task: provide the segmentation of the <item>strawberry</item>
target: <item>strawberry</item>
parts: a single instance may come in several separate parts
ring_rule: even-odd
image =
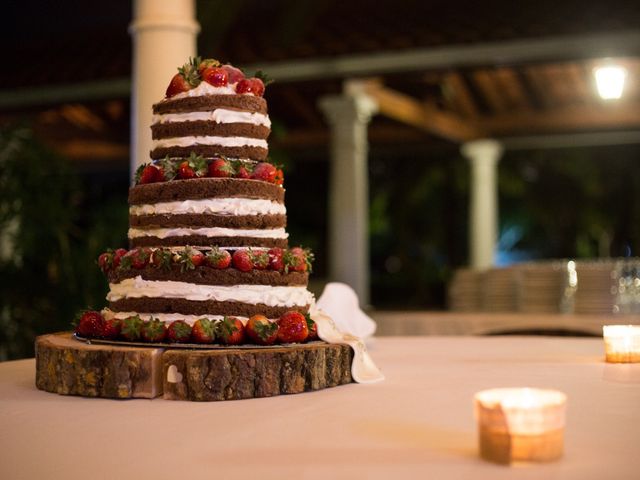
[[[120,248],[115,250],[113,257],[112,264],[114,269],[119,267],[121,262],[122,257],[127,254],[127,250],[123,248]]]
[[[265,85],[263,81],[259,78],[252,78],[251,80],[253,84],[252,89],[255,95],[261,97],[264,95],[265,89]]]
[[[260,180],[265,181],[271,183],[275,183],[276,173],[277,175],[277,170],[275,166],[269,163],[265,162],[259,162],[255,167],[251,176],[252,179]]]
[[[182,179],[191,179],[197,177],[202,177],[206,175],[208,170],[207,164],[203,157],[192,152],[188,160],[183,161],[178,167],[177,174],[177,178]]]
[[[122,320],[121,326],[120,337],[127,341],[138,341],[141,339],[143,323],[144,323],[140,317],[136,315]]]
[[[234,84],[245,78],[243,72],[239,69],[229,64],[225,64],[227,65],[222,65],[222,68],[226,70],[228,75],[228,84]]]
[[[113,252],[109,251],[99,255],[98,260],[98,265],[102,272],[106,273],[113,268],[113,260],[114,256]]]
[[[226,69],[219,67],[207,67],[202,71],[201,75],[203,80],[211,85],[215,87],[225,87],[228,83],[228,73]]]
[[[226,178],[234,176],[235,171],[233,167],[230,162],[223,158],[218,157],[213,159],[213,161],[209,164],[208,169],[208,176],[211,177]]]
[[[198,72],[202,78],[203,73],[207,68],[220,67],[220,63],[218,60],[212,59],[201,59],[203,60],[199,61],[198,68]]]
[[[236,93],[241,94],[252,94],[256,96],[263,96],[265,89],[264,84],[261,79],[255,78],[249,78],[247,79],[243,79],[238,82],[236,86]]]
[[[149,164],[142,166],[142,170],[138,169],[138,172],[136,172],[136,176],[137,184],[146,184],[160,182],[164,180],[164,172],[159,168],[152,164]]]
[[[253,83],[254,83],[253,88],[255,94],[262,97],[264,95],[265,87],[271,84],[274,80],[268,77],[265,73],[261,71],[257,71],[252,79]]]
[[[168,98],[172,97],[177,94],[188,91],[192,88],[189,83],[181,73],[175,74],[166,90],[165,96]]]
[[[100,255],[98,259],[98,264],[103,273],[108,273],[106,272],[117,268],[120,266],[121,260],[128,252],[126,249],[120,248],[114,251],[110,249]]]
[[[196,177],[196,174],[192,167],[190,166],[188,161],[184,161],[179,165],[177,173],[177,177],[180,179],[191,179]]]
[[[159,171],[159,182],[171,180],[175,178],[177,174],[177,166],[175,161],[169,158],[168,154],[164,159],[161,159],[154,162]]]
[[[248,179],[252,177],[248,169],[245,165],[240,165],[236,170],[236,178],[244,179]]]
[[[215,247],[207,253],[206,258],[206,265],[218,269],[225,269],[229,267],[231,263],[231,254],[226,250],[222,250],[217,247]]]
[[[296,311],[288,311],[281,316],[278,321],[278,332],[277,336],[280,343],[293,343],[302,342],[307,339],[309,333],[306,319],[304,315]]]
[[[173,261],[173,254],[170,249],[158,248],[153,251],[151,255],[151,264],[155,267],[167,271],[171,270],[171,268]]]
[[[284,254],[283,260],[286,274],[290,271],[297,272],[304,272],[308,271],[311,272],[311,263],[313,260],[313,254],[307,249],[303,249],[299,247],[294,247]]]
[[[233,254],[232,258],[233,262],[233,266],[238,270],[245,272],[250,272],[253,268],[253,262],[251,253],[247,250],[236,250]]]
[[[245,327],[246,335],[255,343],[259,345],[271,345],[277,340],[278,328],[278,323],[269,321],[264,315],[253,315],[248,321]]]
[[[276,271],[283,271],[284,267],[283,258],[283,252],[282,248],[275,247],[268,250],[269,264],[269,269]]]
[[[149,321],[144,322],[141,328],[141,336],[143,341],[151,343],[159,343],[164,341],[166,337],[166,333],[167,329],[164,323],[158,319],[151,318]]]
[[[284,182],[284,177],[283,170],[280,168],[278,168],[274,179],[274,183],[278,185],[282,186]]]
[[[236,88],[236,93],[239,94],[253,94],[253,85],[254,85],[251,79],[242,79],[237,83]]]
[[[188,270],[193,270],[203,264],[205,260],[205,257],[203,253],[191,247],[187,247],[179,254],[179,262],[181,265],[181,271],[184,272]]]
[[[238,318],[225,316],[221,321],[217,322],[216,327],[216,335],[221,341],[223,343],[227,345],[237,345],[243,343],[245,338],[245,331],[244,326]]]
[[[151,249],[147,247],[143,247],[141,248],[136,248],[127,252],[121,259],[120,266],[124,269],[134,268],[135,269],[141,269],[145,268],[148,264],[150,260],[151,254]]]
[[[190,58],[188,63],[184,64],[182,67],[178,68],[178,74],[174,75],[166,91],[166,97],[169,98],[179,93],[187,91],[194,87],[198,86],[201,80],[198,70],[199,67],[202,62],[199,56],[195,58]]]
[[[308,313],[304,316],[306,321],[309,334],[308,333],[307,341],[310,341],[318,339],[317,323],[313,320],[311,318],[309,314]]]
[[[192,328],[191,337],[193,342],[203,344],[208,344],[212,343],[215,339],[215,323],[210,320],[206,318],[196,320]]]
[[[185,322],[181,320],[177,320],[172,322],[167,329],[167,340],[172,343],[188,343],[190,339],[192,329],[190,325]]]
[[[122,323],[120,319],[114,318],[106,319],[103,327],[102,336],[103,338],[111,340],[115,340],[119,336],[121,329]]]
[[[262,250],[257,252],[251,251],[249,252],[252,260],[253,268],[257,270],[266,270],[269,265],[270,260],[269,256],[267,252]]]
[[[77,325],[75,329],[75,333],[86,338],[93,338],[102,336],[105,322],[104,318],[99,311],[84,311],[79,314],[77,318]]]

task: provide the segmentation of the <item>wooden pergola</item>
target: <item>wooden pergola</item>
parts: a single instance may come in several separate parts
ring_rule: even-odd
[[[370,6],[370,27],[361,21],[356,3],[349,6],[335,5],[330,12],[283,12],[280,23],[295,33],[300,14],[311,26],[285,49],[267,41],[274,7],[264,6],[264,18],[251,19],[234,10],[238,21],[225,20],[237,30],[220,41],[219,29],[204,24],[201,41],[217,44],[220,51],[250,72],[262,69],[278,81],[269,90],[270,114],[287,125],[286,134],[272,143],[285,148],[310,148],[332,144],[333,166],[339,165],[344,175],[331,179],[331,278],[352,284],[366,302],[368,284],[366,178],[367,143],[428,143],[438,139],[458,146],[471,163],[472,186],[471,227],[472,262],[478,269],[490,266],[497,219],[495,167],[504,148],[548,148],[578,145],[610,145],[640,143],[640,31],[634,20],[640,18],[640,8],[615,9],[613,4],[602,16],[616,28],[588,28],[599,25],[597,15],[581,20],[581,11],[573,7],[573,20],[562,5],[554,5],[555,10],[519,12],[507,1],[501,5],[512,13],[513,28],[503,34],[504,26],[481,17],[458,26],[459,18],[444,6],[434,7],[431,17],[420,17],[417,11],[428,7],[416,4],[415,11],[384,16],[385,5]],[[23,87],[0,87],[0,109],[7,117],[14,111],[46,107],[46,122],[71,124],[92,134],[75,140],[59,142],[58,147],[67,155],[74,158],[127,156],[129,142],[105,135],[118,109],[103,106],[114,100],[132,98],[132,166],[145,160],[149,143],[146,114],[153,99],[162,97],[166,81],[177,64],[195,53],[198,23],[224,21],[212,6],[192,0],[151,1],[136,0],[131,28],[133,36],[133,78],[126,72],[108,78]],[[628,81],[622,101],[605,102],[596,97],[591,71],[603,58],[614,58],[628,69]],[[568,31],[546,29],[539,27],[558,15],[564,15]]]

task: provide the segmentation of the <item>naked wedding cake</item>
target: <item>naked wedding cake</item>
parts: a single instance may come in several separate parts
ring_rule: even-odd
[[[300,247],[289,248],[282,170],[268,161],[268,139],[271,124],[264,95],[266,79],[261,74],[248,78],[238,69],[214,60],[197,58],[189,60],[170,81],[165,98],[153,106],[151,161],[137,169],[135,184],[129,189],[129,249],[104,252],[97,262],[109,280],[108,307],[101,312],[86,312],[80,318],[76,332],[80,336],[151,342],[246,343],[300,342],[315,337],[315,326],[307,314],[314,297],[307,289],[312,253]]]
[[[350,334],[342,334],[330,316],[318,307],[307,287],[313,256],[309,250],[288,244],[283,171],[269,161],[267,140],[271,127],[264,95],[266,80],[261,74],[248,77],[237,68],[209,59],[194,58],[181,67],[169,83],[165,98],[153,105],[151,160],[138,168],[129,195],[129,247],[106,251],[98,257],[98,265],[108,280],[107,306],[100,311],[80,312],[73,337],[64,331],[36,338],[36,386],[41,390],[67,395],[110,398],[155,398],[160,396],[168,400],[211,401],[244,399],[305,392],[361,381],[372,382],[383,378],[367,354],[364,343]],[[346,309],[345,315],[359,316],[357,308]]]

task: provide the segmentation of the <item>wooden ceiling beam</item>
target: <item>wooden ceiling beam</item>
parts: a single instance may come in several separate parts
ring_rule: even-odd
[[[508,102],[502,91],[498,89],[492,74],[489,70],[483,69],[474,72],[472,76],[473,79],[484,96],[490,108],[496,112],[501,113],[507,111],[509,108]]]
[[[444,74],[443,83],[443,87],[445,91],[445,95],[450,96],[453,103],[462,114],[463,116],[471,118],[478,116],[479,112],[475,101],[461,74],[455,71]]]
[[[523,110],[527,110],[531,109],[531,104],[521,83],[517,75],[513,69],[508,67],[502,67],[497,69],[493,73],[494,77],[494,81],[498,83],[498,86],[512,107]]]
[[[576,86],[571,81],[568,75],[568,65],[564,64],[555,64],[540,66],[537,67],[545,80],[546,88],[551,94],[554,99],[553,104],[563,106],[574,105],[579,102],[579,93]]]
[[[546,80],[537,66],[524,67],[524,74],[541,106],[546,109],[553,105],[554,101],[551,95],[547,80]]]
[[[596,95],[594,86],[591,82],[595,82],[592,76],[588,74],[583,64],[580,64],[573,62],[567,65],[567,71],[566,73],[567,77],[574,87],[580,99],[578,103],[585,103]]]
[[[434,135],[456,142],[462,142],[481,137],[483,133],[479,127],[453,113],[440,110],[431,105],[424,104],[408,95],[393,90],[383,86],[378,82],[365,82],[360,83],[362,91],[374,99],[378,105],[379,113],[387,117]]]
[[[588,129],[627,129],[640,127],[640,106],[637,102],[617,105],[610,104],[573,106],[542,112],[522,112],[514,114],[506,114],[482,118],[482,124],[493,136],[510,135],[517,133],[529,133],[563,131],[578,131]]]

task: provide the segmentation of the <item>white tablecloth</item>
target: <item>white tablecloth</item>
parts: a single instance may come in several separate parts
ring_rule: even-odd
[[[123,401],[60,396],[39,391],[34,386],[34,360],[0,363],[0,479],[188,479],[272,478],[363,479],[367,478],[498,479],[640,479],[640,365],[610,365],[603,362],[601,339],[530,337],[395,337],[374,339],[370,351],[388,379],[380,384],[343,386],[299,395],[216,403],[171,402],[160,399]],[[569,395],[564,459],[552,464],[521,467],[506,467],[483,462],[477,455],[476,428],[472,410],[472,395],[482,389],[505,386],[528,386],[560,389]]]

